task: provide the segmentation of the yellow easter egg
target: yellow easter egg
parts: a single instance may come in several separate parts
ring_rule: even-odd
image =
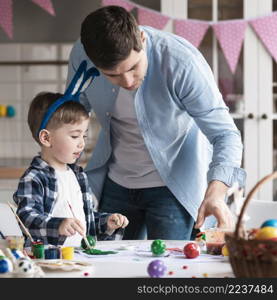
[[[229,252],[226,243],[222,248],[222,255],[225,256],[229,256]]]
[[[277,228],[273,227],[266,226],[258,230],[257,234],[255,235],[255,239],[262,240],[272,239],[277,237]]]
[[[7,108],[6,105],[0,105],[0,117],[6,117],[7,112]]]

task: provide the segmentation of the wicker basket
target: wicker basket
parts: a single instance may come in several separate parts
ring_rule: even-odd
[[[247,206],[255,193],[263,184],[270,180],[277,178],[277,172],[275,172],[266,176],[257,183],[248,194],[244,202],[239,215],[234,233],[225,234],[225,239],[229,252],[229,259],[234,273],[236,277],[253,278],[277,277],[277,241],[267,240],[260,240],[248,239],[245,231],[242,225],[242,219]]]

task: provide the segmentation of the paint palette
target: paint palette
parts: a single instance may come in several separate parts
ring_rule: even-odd
[[[76,270],[83,270],[88,267],[91,267],[92,265],[90,263],[82,261],[67,260],[57,259],[50,260],[52,259],[48,260],[36,260],[36,264],[42,268],[44,269],[55,270],[69,271]]]

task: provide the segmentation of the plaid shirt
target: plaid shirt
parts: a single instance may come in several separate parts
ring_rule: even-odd
[[[58,230],[60,225],[64,218],[56,217],[52,217],[52,213],[58,193],[57,192],[57,179],[55,175],[55,170],[44,161],[40,156],[36,156],[32,161],[30,166],[21,177],[19,182],[17,190],[12,197],[18,206],[17,213],[21,220],[28,229],[34,240],[41,240],[44,244],[61,245],[65,242],[66,236],[59,235]],[[87,235],[97,236],[97,240],[112,240],[122,238],[123,232],[121,228],[117,229],[112,235],[107,234],[107,219],[110,214],[106,213],[101,213],[93,211],[94,206],[91,192],[86,175],[82,168],[74,164],[68,165],[74,172],[79,183],[83,198],[87,229]]]

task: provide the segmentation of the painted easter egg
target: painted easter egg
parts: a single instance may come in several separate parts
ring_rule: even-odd
[[[183,252],[187,258],[195,258],[199,256],[200,254],[200,249],[199,244],[191,242],[193,243],[189,243],[184,246]]]
[[[162,260],[153,260],[148,266],[147,271],[150,277],[156,277],[156,278],[164,276],[165,273],[167,268]]]
[[[225,256],[229,256],[229,251],[226,244],[222,247],[222,255]]]
[[[7,107],[4,105],[0,105],[0,117],[6,117],[7,113]]]
[[[255,237],[255,239],[262,240],[272,239],[277,238],[277,228],[273,227],[265,226],[267,227],[260,228]]]
[[[32,261],[26,258],[19,258],[16,263],[16,268],[15,268],[17,273],[20,274],[24,275],[29,275],[34,273],[34,265]]]
[[[0,260],[0,274],[7,273],[13,271],[13,266],[11,261],[7,258],[4,258]]]
[[[7,107],[7,113],[6,111],[7,117],[14,117],[16,113],[16,111],[14,107],[9,105]]]
[[[93,247],[96,245],[96,241],[94,237],[89,235],[87,236],[87,240],[90,246]],[[81,242],[81,247],[85,250],[88,248],[86,244],[84,239],[82,239]]]
[[[153,255],[158,256],[159,256],[165,253],[166,249],[166,246],[164,241],[159,239],[155,240],[154,240],[151,245],[151,250],[153,254]]]
[[[266,221],[261,225],[261,228],[266,227],[276,227],[277,229],[277,219],[270,219]]]

